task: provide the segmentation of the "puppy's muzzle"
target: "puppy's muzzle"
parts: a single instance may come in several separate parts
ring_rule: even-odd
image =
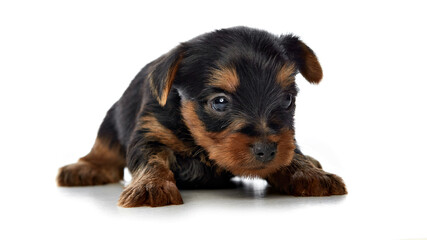
[[[251,150],[257,160],[263,163],[267,163],[273,160],[277,152],[277,144],[269,141],[260,141],[251,145]]]

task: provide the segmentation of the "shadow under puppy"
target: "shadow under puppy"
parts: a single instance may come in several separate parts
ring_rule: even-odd
[[[275,190],[297,196],[322,196],[346,194],[346,189],[341,177],[323,171],[317,161],[301,153],[294,138],[294,117],[296,92],[295,75],[299,72],[311,83],[319,83],[322,77],[322,69],[313,51],[294,35],[274,36],[264,31],[241,27],[237,27],[208,33],[183,43],[143,68],[135,78],[119,100],[110,109],[100,127],[96,141],[90,153],[76,163],[62,167],[57,177],[58,186],[81,186],[114,183],[122,179],[126,165],[132,174],[132,181],[121,194],[118,205],[123,207],[160,206],[183,203],[178,188],[220,187],[227,184],[234,175],[265,178]]]

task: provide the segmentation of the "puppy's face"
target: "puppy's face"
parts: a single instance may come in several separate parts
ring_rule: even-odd
[[[182,100],[182,114],[185,121],[197,143],[207,150],[210,157],[220,166],[238,175],[263,176],[280,167],[289,164],[292,158],[295,147],[294,142],[293,119],[295,108],[296,87],[293,81],[294,66],[285,66],[281,69],[268,69],[252,71],[247,71],[248,64],[242,62],[218,69],[212,70],[211,77],[201,92],[195,96]]]
[[[294,154],[295,145],[293,125],[297,90],[295,82],[295,75],[300,71],[311,82],[319,82],[321,78],[321,69],[312,51],[304,44],[293,36],[288,36],[277,38],[264,32],[246,29],[232,29],[217,32],[203,36],[187,43],[185,50],[177,57],[173,84],[181,95],[181,111],[184,121],[198,145],[202,146],[209,153],[209,157],[218,165],[237,175],[263,177],[290,163]],[[157,95],[162,96],[158,91]]]

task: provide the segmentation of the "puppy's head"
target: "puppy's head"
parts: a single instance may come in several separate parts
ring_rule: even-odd
[[[197,144],[203,147],[209,153],[209,157],[218,165],[237,175],[263,177],[290,163],[294,154],[295,145],[293,124],[297,91],[295,76],[299,71],[310,83],[319,83],[322,77],[322,69],[313,51],[295,36],[291,35],[277,37],[263,31],[246,28],[232,28],[209,33],[182,44],[178,47],[159,59],[150,76],[152,92],[162,106],[166,104],[168,94],[171,89],[176,89],[181,97],[181,111],[183,119]]]

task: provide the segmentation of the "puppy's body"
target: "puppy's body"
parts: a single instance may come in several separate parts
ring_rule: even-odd
[[[340,177],[322,171],[317,161],[303,155],[298,148],[294,139],[293,117],[297,92],[294,77],[299,70],[309,82],[318,83],[322,77],[322,71],[315,55],[306,45],[291,35],[276,37],[265,32],[246,28],[232,28],[206,34],[184,43],[143,68],[133,81],[120,99],[108,112],[99,130],[96,142],[91,152],[76,163],[61,168],[57,180],[60,186],[96,185],[121,181],[125,165],[134,177],[120,197],[119,205],[126,207],[143,206],[159,206],[183,203],[177,188],[220,187],[227,184],[234,175],[259,177],[267,179],[272,186],[285,193],[300,196],[320,196],[347,193]]]

